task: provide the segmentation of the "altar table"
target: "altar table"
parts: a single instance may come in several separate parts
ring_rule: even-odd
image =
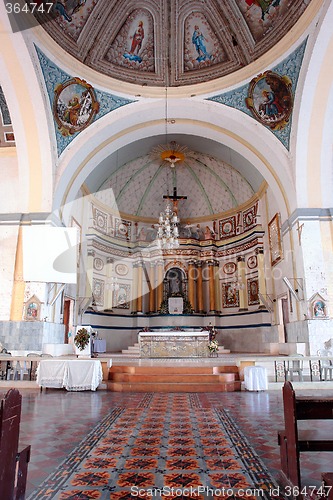
[[[244,379],[245,389],[252,391],[260,391],[267,390],[268,388],[267,372],[265,367],[260,366],[244,366]]]
[[[163,332],[139,332],[139,340],[140,357],[145,358],[162,358],[167,357],[171,358],[194,357],[209,357],[209,352],[208,348],[209,340],[209,331],[203,331],[202,332],[188,331],[184,332],[180,331],[165,331]]]
[[[100,383],[102,382],[103,376],[101,362],[98,360],[86,359],[82,360],[78,359],[72,360],[58,360],[46,359],[40,361],[37,370],[37,383],[40,387],[57,388],[64,388],[69,391],[77,391],[90,390],[95,391]]]

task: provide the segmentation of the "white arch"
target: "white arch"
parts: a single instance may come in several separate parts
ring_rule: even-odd
[[[302,70],[305,74],[304,84],[301,94],[298,120],[295,126],[297,130],[296,143],[295,167],[297,200],[299,207],[311,207],[332,206],[332,198],[333,182],[331,174],[333,160],[332,156],[333,94],[333,67],[331,62],[333,47],[333,35],[332,31],[333,15],[333,6],[332,2],[326,2],[327,11],[322,14],[322,18],[314,27],[315,32],[310,36],[305,62],[308,60],[308,66]]]

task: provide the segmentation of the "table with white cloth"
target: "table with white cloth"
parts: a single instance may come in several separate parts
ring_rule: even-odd
[[[92,344],[93,342],[93,352],[98,353],[105,353],[106,351],[106,340],[104,339],[93,339]]]
[[[90,390],[95,391],[100,383],[102,382],[103,376],[101,362],[98,360],[87,359],[61,360],[46,359],[40,361],[37,370],[37,383],[41,388],[45,387],[50,388],[64,388],[69,391],[79,391]]]
[[[268,388],[267,369],[261,366],[244,366],[244,379],[245,389],[249,391],[260,391],[267,390]]]

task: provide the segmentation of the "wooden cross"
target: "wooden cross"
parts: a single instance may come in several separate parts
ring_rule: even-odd
[[[178,212],[178,202],[181,200],[186,200],[187,198],[187,196],[181,196],[177,195],[177,187],[174,187],[173,190],[173,194],[172,196],[168,195],[164,195],[163,198],[169,200],[171,200],[173,203],[173,210],[177,216]]]

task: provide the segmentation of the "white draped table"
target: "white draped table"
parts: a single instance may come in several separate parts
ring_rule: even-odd
[[[55,360],[47,359],[45,360],[41,360],[37,369],[37,383],[40,387],[57,388],[64,388],[69,391],[77,391],[90,390],[95,391],[100,383],[102,382],[103,376],[101,362],[98,360],[87,359],[81,360],[77,359],[73,360]]]
[[[268,385],[267,372],[265,367],[259,366],[244,366],[244,380],[245,388],[249,391],[262,391],[268,389]]]

